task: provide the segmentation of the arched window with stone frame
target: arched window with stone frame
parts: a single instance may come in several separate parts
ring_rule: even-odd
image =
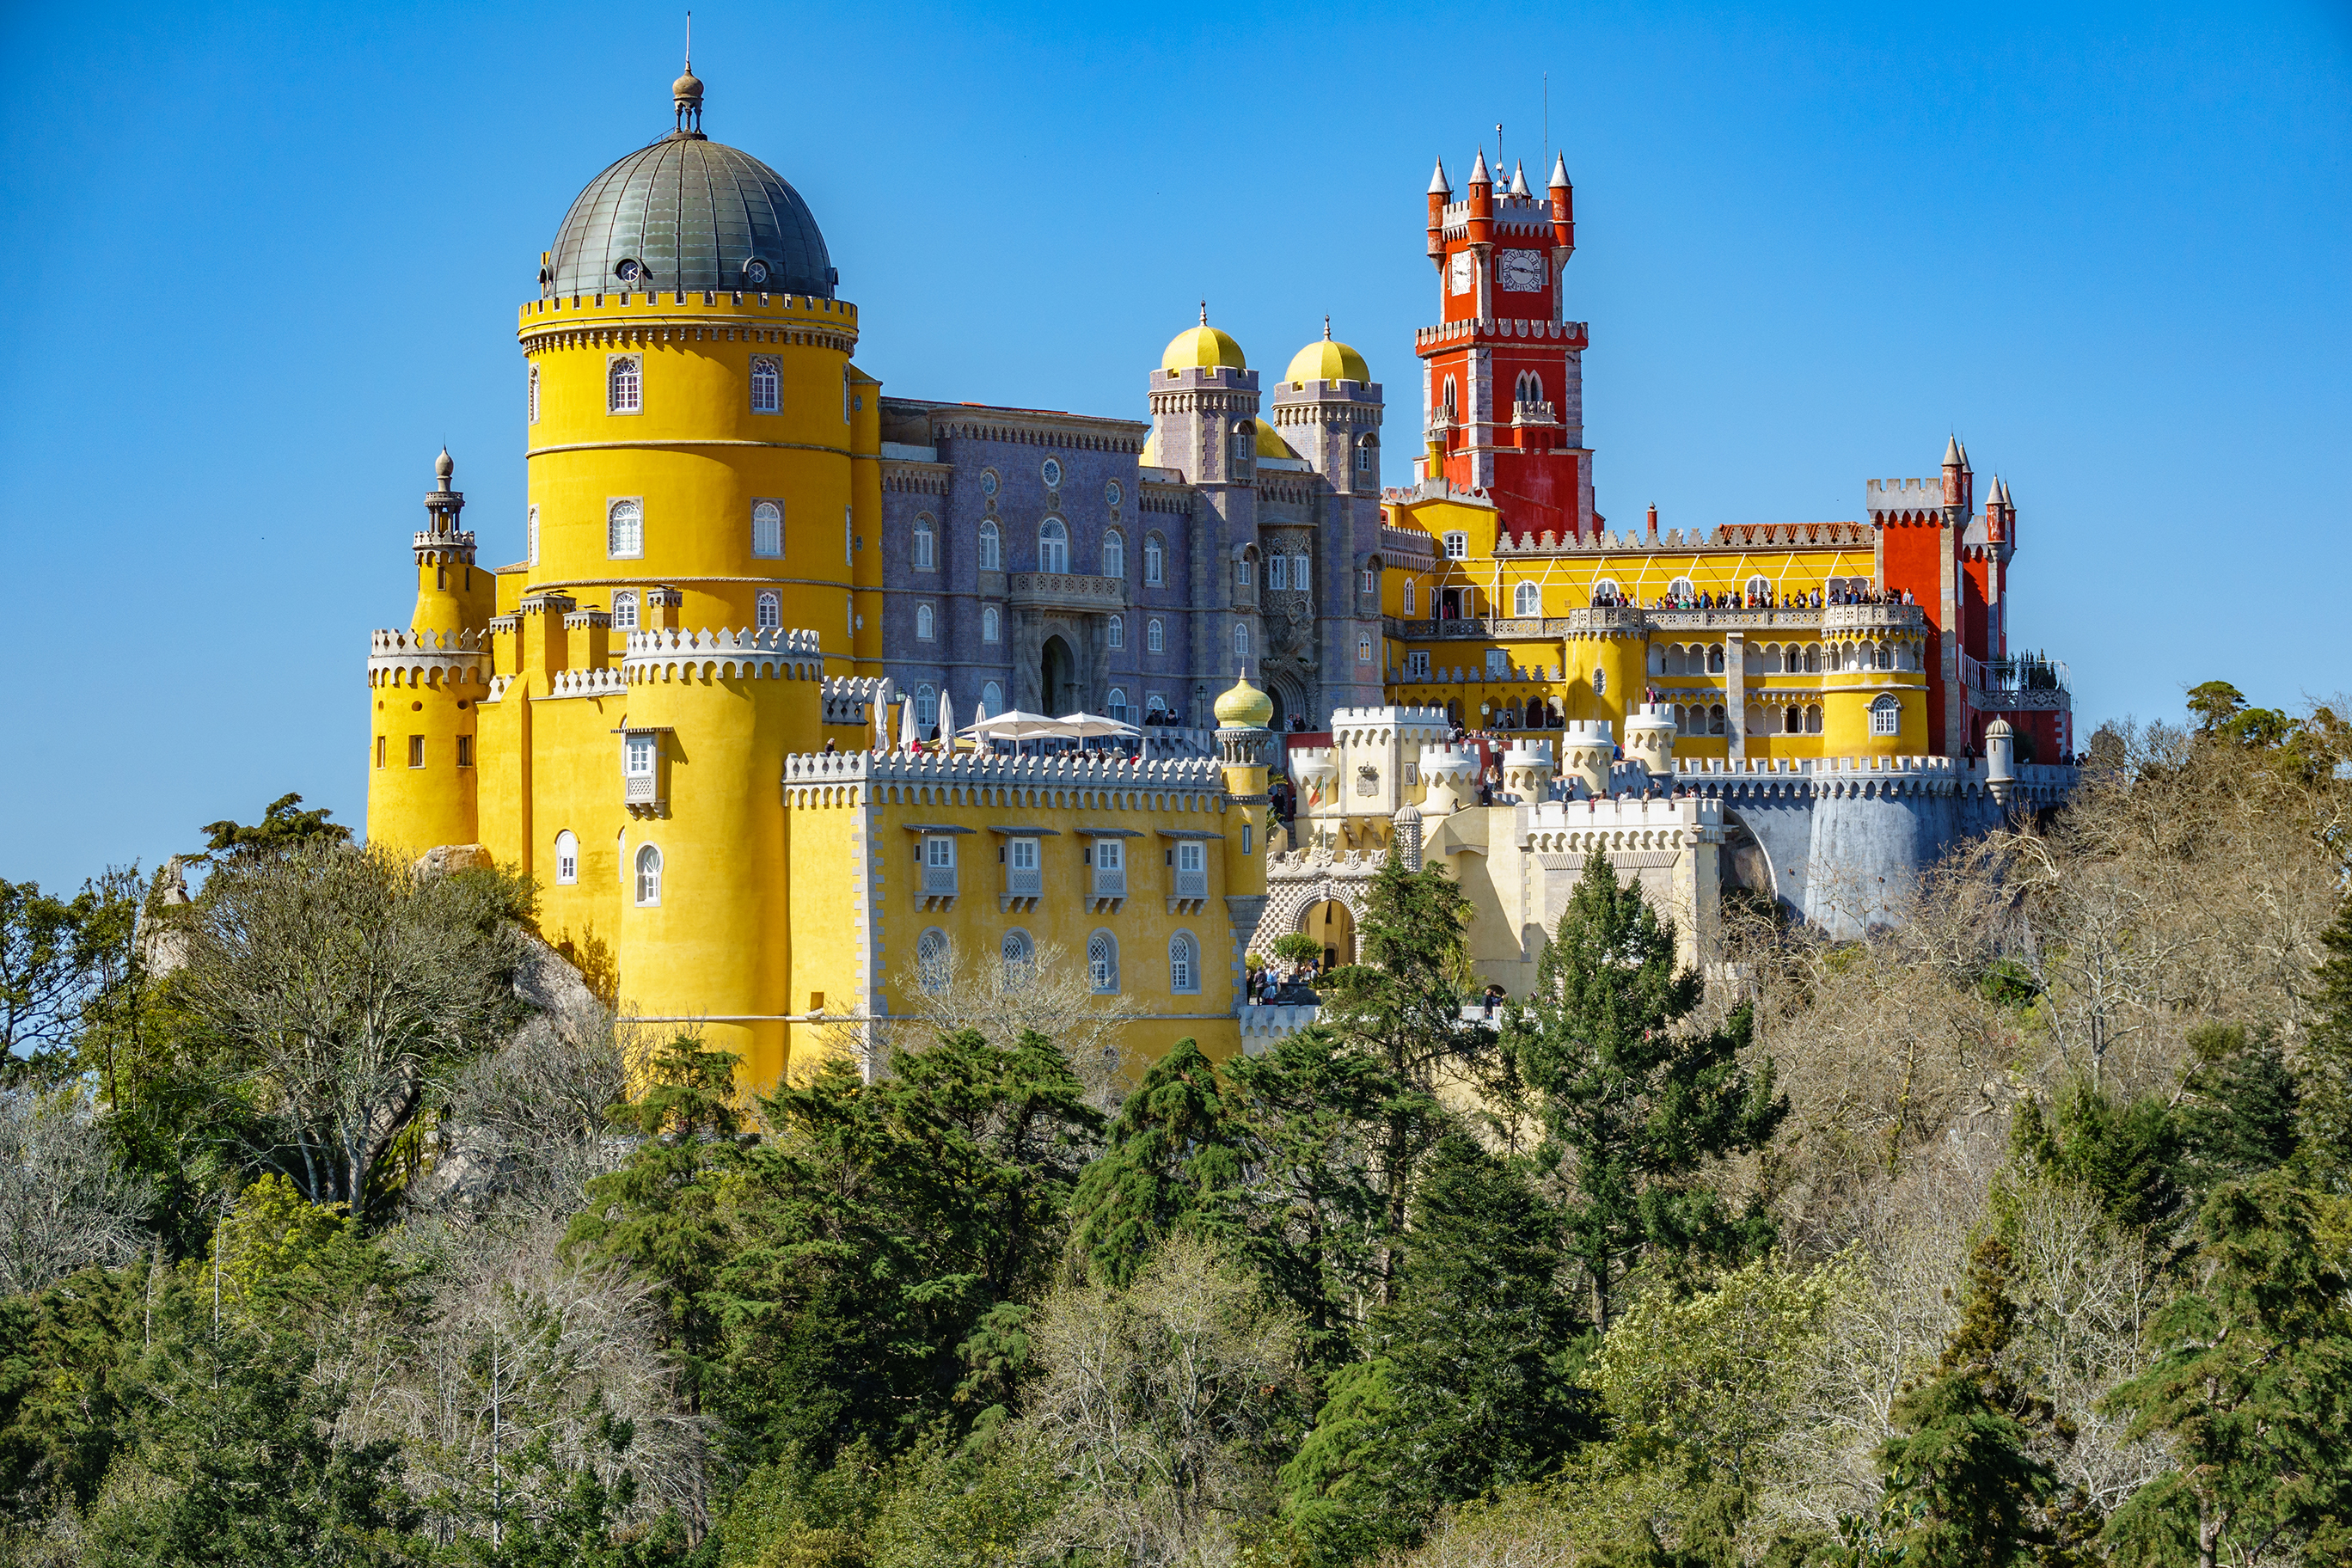
[[[1014,927],[1004,933],[1000,942],[1000,953],[1004,971],[1004,981],[1009,988],[1018,989],[1034,981],[1036,967],[1036,950],[1033,940],[1025,931]]]
[[[937,534],[933,521],[927,513],[915,519],[912,539],[911,563],[914,570],[928,572],[936,570],[938,565]]]
[[[1038,536],[1038,570],[1043,574],[1066,574],[1069,570],[1068,536],[1066,526],[1057,518],[1048,518],[1040,526]]]
[[[1115,934],[1106,930],[1097,930],[1089,936],[1087,945],[1088,979],[1091,991],[1098,994],[1115,994],[1119,989],[1118,945]]]
[[[929,684],[918,685],[915,695],[916,716],[919,731],[928,731],[937,726],[939,714],[939,700],[937,690]]]
[[[1514,588],[1514,616],[1519,618],[1539,618],[1541,615],[1541,593],[1538,584],[1531,582],[1521,582]]]
[[[1235,468],[1246,467],[1255,457],[1255,433],[1253,423],[1248,420],[1234,424],[1230,437],[1231,461]]]
[[[1168,949],[1171,993],[1181,994],[1196,994],[1202,990],[1198,942],[1190,931],[1181,931],[1171,937]]]
[[[1122,616],[1113,615],[1108,617],[1106,629],[1108,649],[1117,651],[1125,649],[1124,619]]]
[[[782,621],[779,593],[772,590],[761,592],[757,596],[755,608],[756,628],[762,630],[781,629]]]
[[[635,589],[617,589],[613,592],[611,599],[610,624],[612,629],[626,631],[637,629],[639,623],[639,595]]]
[[[578,879],[579,848],[577,837],[570,830],[566,829],[559,832],[554,840],[555,882],[559,885],[575,885]]]
[[[1002,611],[994,604],[983,606],[982,613],[982,640],[986,643],[998,643],[1002,641]]]
[[[1157,654],[1165,652],[1165,625],[1160,619],[1155,617],[1147,621],[1147,652]]]
[[[1234,624],[1233,635],[1234,650],[1235,658],[1244,659],[1251,657],[1252,648],[1249,626],[1246,622],[1238,622]]]
[[[608,415],[634,415],[643,411],[642,360],[633,353],[608,356]]]
[[[640,847],[636,852],[635,863],[635,903],[640,907],[656,907],[662,902],[663,856],[655,845],[647,844]]]
[[[1002,543],[999,526],[993,519],[982,521],[979,530],[979,566],[982,571],[1003,571]]]
[[[981,716],[992,716],[1002,713],[1004,708],[1002,685],[994,679],[984,683],[981,694],[981,704],[985,712]]]
[[[1158,532],[1148,533],[1143,546],[1143,582],[1146,586],[1158,586],[1164,584],[1165,570],[1165,542]]]
[[[935,637],[935,611],[932,605],[927,603],[916,605],[915,621],[915,635],[919,640],[932,640]]]
[[[773,356],[753,356],[751,364],[750,386],[751,412],[761,414],[772,414],[780,411],[780,381],[778,362]]]
[[[642,557],[644,542],[643,502],[639,498],[617,498],[608,502],[608,557],[614,559],[634,559]]]
[[[1126,573],[1123,533],[1118,528],[1106,531],[1101,548],[1100,574],[1106,577],[1123,579]]]
[[[939,927],[925,929],[919,936],[916,950],[916,982],[918,989],[926,994],[941,995],[947,994],[952,984],[951,945],[946,932]]]
[[[751,513],[751,552],[754,557],[767,559],[781,558],[783,552],[782,520],[781,506],[773,500],[763,500],[754,502]]]
[[[1898,699],[1891,694],[1885,694],[1873,700],[1870,710],[1870,732],[1874,737],[1892,737],[1900,733],[1901,704]]]
[[[534,362],[529,366],[527,395],[527,423],[537,425],[540,417],[540,366]]]

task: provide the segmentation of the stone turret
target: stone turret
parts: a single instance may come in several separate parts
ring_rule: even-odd
[[[1588,795],[1600,796],[1608,795],[1614,749],[1611,724],[1606,721],[1571,722],[1562,735],[1563,773],[1581,782]]]
[[[1642,764],[1654,782],[1671,785],[1675,772],[1674,747],[1676,730],[1670,710],[1665,704],[1643,704],[1626,721],[1624,744],[1627,760]]]
[[[1526,740],[1513,745],[1505,754],[1502,766],[1504,794],[1524,803],[1536,805],[1549,798],[1555,768],[1549,740]]]
[[[1987,787],[1997,802],[2006,805],[2016,785],[2014,730],[2006,719],[1995,718],[1986,728],[1984,734]]]

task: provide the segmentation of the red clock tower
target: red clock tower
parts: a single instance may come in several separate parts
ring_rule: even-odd
[[[1562,157],[1556,162],[1545,199],[1530,194],[1521,169],[1498,191],[1480,152],[1470,173],[1465,200],[1456,202],[1441,161],[1428,190],[1428,255],[1437,269],[1441,300],[1440,322],[1417,332],[1417,352],[1423,363],[1425,454],[1422,477],[1487,493],[1515,530],[1581,535],[1593,530],[1591,452],[1582,445],[1580,357],[1588,341],[1586,323],[1564,320],[1562,279],[1574,246],[1572,192]]]

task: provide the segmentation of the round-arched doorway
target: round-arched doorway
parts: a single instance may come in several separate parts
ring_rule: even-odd
[[[1301,914],[1299,931],[1318,941],[1323,946],[1322,967],[1327,968],[1355,963],[1355,918],[1350,909],[1341,900],[1332,900],[1313,902]]]
[[[1075,657],[1068,644],[1059,635],[1046,637],[1042,647],[1040,697],[1044,713],[1054,715],[1078,710],[1083,705],[1078,697]]]

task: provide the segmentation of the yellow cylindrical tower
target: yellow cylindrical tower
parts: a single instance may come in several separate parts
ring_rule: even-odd
[[[1256,897],[1265,894],[1265,832],[1268,826],[1268,755],[1275,740],[1269,727],[1274,713],[1271,699],[1242,675],[1213,704],[1224,787],[1236,818],[1229,818],[1223,844],[1224,888],[1228,896]]]
[[[425,498],[429,526],[413,536],[417,591],[409,630],[375,632],[370,653],[371,720],[367,840],[412,852],[478,841],[477,703],[487,692],[489,676],[488,624],[493,599],[493,577],[476,564],[476,535],[461,527],[464,496],[451,486],[455,464],[445,448],[436,460],[436,487]]]
[[[707,1044],[737,1054],[750,1083],[772,1084],[785,1068],[785,1016],[804,1011],[784,992],[790,959],[783,817],[779,795],[784,755],[820,744],[823,658],[814,633],[648,633],[634,637],[622,668],[629,691],[627,718],[614,752],[612,787],[625,797],[630,816],[621,876],[625,890],[618,923],[619,987],[625,1007],[650,1018],[701,1020]]]
[[[1564,666],[1569,684],[1566,718],[1619,725],[1627,713],[1637,710],[1642,700],[1646,658],[1646,635],[1642,629],[1604,625],[1570,634],[1564,645]],[[1597,610],[1582,612],[1582,616],[1612,618],[1634,613]]]

